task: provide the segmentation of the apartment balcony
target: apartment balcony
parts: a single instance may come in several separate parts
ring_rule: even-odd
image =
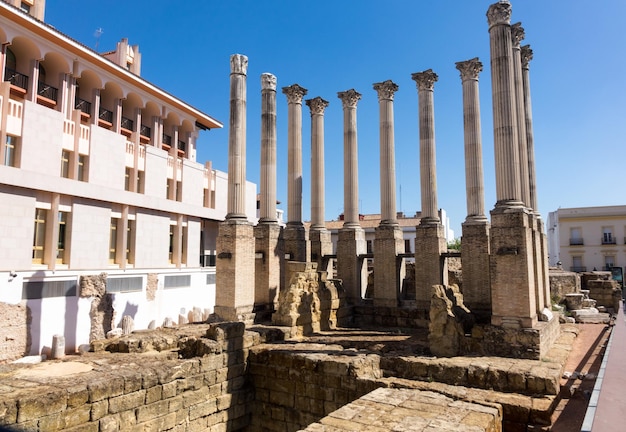
[[[74,108],[80,111],[81,113],[81,117],[84,121],[90,118],[91,114],[92,105],[89,101],[76,97],[75,99],[75,103]]]
[[[616,239],[611,237],[612,238],[602,238],[602,245],[615,245],[616,243]]]
[[[140,139],[142,143],[148,143],[150,142],[151,134],[151,128],[147,126],[141,124],[140,129]]]
[[[113,124],[113,112],[104,108],[100,107],[99,111],[98,124],[106,128],[111,128]]]
[[[4,104],[8,104],[8,108],[7,112],[6,123],[1,125],[0,126],[4,128],[8,134],[15,136],[21,136],[22,132],[22,128],[24,104],[22,101],[17,100],[9,98],[8,100],[4,100],[0,95],[0,108],[1,110]]]
[[[571,266],[570,269],[570,271],[575,272],[586,272],[587,270],[586,266]]]
[[[56,106],[58,99],[58,89],[54,87],[49,85],[42,81],[39,81],[38,84],[37,96],[37,100],[43,105],[50,107]]]
[[[136,147],[134,143],[127,140],[126,143],[126,154],[125,163],[126,167],[133,168],[135,167],[135,155]],[[138,149],[137,162],[137,168],[140,172],[145,170],[145,145],[140,144]]]
[[[5,81],[8,81],[13,86],[18,89],[22,89],[20,93],[25,94],[28,88],[29,77],[14,70],[9,68],[5,68]]]
[[[584,240],[581,238],[570,238],[569,243],[570,246],[580,246],[584,245]]]

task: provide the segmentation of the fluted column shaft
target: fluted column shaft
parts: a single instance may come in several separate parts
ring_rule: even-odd
[[[362,95],[351,88],[350,90],[342,92],[338,92],[338,96],[342,101],[343,106],[344,132],[344,227],[359,225],[358,198],[358,164],[357,141],[357,129],[356,106]]]
[[[379,103],[380,133],[380,188],[381,210],[381,224],[397,224],[396,193],[395,164],[394,119],[393,101],[394,93],[398,90],[398,86],[389,80],[372,85],[378,94]]]
[[[311,117],[311,224],[311,230],[321,229],[325,227],[324,184],[325,169],[324,168],[324,111],[329,103],[320,97],[316,97],[305,102],[310,109]]]
[[[302,98],[308,91],[297,84],[282,88],[282,92],[287,96],[288,104],[288,207],[288,223],[302,224]]]
[[[480,110],[478,76],[484,67],[477,57],[463,62],[456,63],[456,67],[460,72],[462,81],[463,97],[465,160],[467,215],[467,220],[486,220],[484,201],[484,190]]]
[[[261,168],[260,191],[260,223],[273,223],[277,222],[276,213],[276,83],[277,81],[275,76],[268,73],[261,74],[262,99],[261,120]]]
[[[529,182],[530,202],[529,206],[536,212],[538,212],[538,208],[536,188],[536,176],[534,150],[534,139],[532,113],[531,95],[530,90],[529,63],[533,57],[533,53],[529,45],[521,47],[522,76],[524,100],[524,107],[526,131],[526,140],[528,160],[528,170]]]
[[[526,123],[524,108],[524,92],[522,74],[522,67],[520,43],[525,37],[524,30],[520,23],[516,23],[511,27],[512,35],[512,39],[514,78],[515,93],[517,120],[518,134],[519,161],[521,196],[523,202],[526,207],[531,207],[530,189],[529,182],[529,172],[527,142]]]
[[[422,216],[420,224],[439,223],[437,196],[436,169],[435,140],[433,88],[438,76],[430,69],[426,71],[412,74],[412,78],[416,81],[418,92],[419,118],[420,154],[420,176],[421,198]]]
[[[230,115],[229,138],[228,183],[228,194],[227,219],[245,219],[246,159],[246,88],[248,59],[245,55],[235,54],[230,57],[231,64],[230,85]]]
[[[520,183],[518,139],[512,53],[512,40],[510,23],[511,7],[510,2],[503,0],[490,6],[487,13],[489,25],[492,86],[492,93],[494,136],[494,148],[496,171],[496,184],[497,206],[502,207],[521,205],[521,188]]]

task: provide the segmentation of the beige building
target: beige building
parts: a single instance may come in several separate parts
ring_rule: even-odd
[[[612,267],[626,267],[626,205],[615,206],[569,208],[561,208],[549,214],[548,221],[549,262],[551,266],[556,266],[559,262],[565,270],[577,271],[608,270]]]
[[[65,335],[68,351],[89,341],[91,299],[79,297],[79,276],[107,273],[107,291],[112,295],[115,327],[125,314],[133,317],[136,328],[147,328],[152,322],[159,327],[168,316],[176,321],[195,307],[210,313],[215,303],[215,253],[218,224],[226,215],[227,175],[196,159],[197,138],[202,131],[222,127],[222,123],[139,77],[142,54],[124,38],[112,51],[99,54],[44,23],[44,0],[0,1],[0,202],[0,302],[26,304],[32,312],[32,354],[42,352],[56,334]],[[246,216],[254,223],[256,186],[247,182]]]

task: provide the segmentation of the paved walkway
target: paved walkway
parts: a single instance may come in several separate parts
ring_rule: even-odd
[[[618,314],[596,382],[582,427],[581,432],[616,432],[626,430],[626,317],[623,303]]]

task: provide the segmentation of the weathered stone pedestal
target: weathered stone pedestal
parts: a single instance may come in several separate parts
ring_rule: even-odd
[[[359,225],[352,227],[345,227],[338,231],[337,254],[337,277],[342,280],[347,299],[354,304],[360,301],[364,297],[367,284],[367,267],[364,261],[360,256],[365,254],[367,249],[364,230]]]
[[[306,262],[310,261],[310,246],[308,240],[308,234],[306,229],[302,223],[296,222],[288,222],[286,227],[283,230],[283,246],[286,259],[291,261]]]
[[[461,255],[463,274],[462,292],[465,304],[477,317],[480,322],[488,321],[491,314],[491,302],[489,260],[490,247],[489,242],[489,232],[490,226],[486,219],[478,221],[468,220],[462,224],[462,242]]]
[[[251,324],[254,320],[253,307],[255,299],[255,287],[254,263],[255,239],[252,225],[246,219],[228,219],[219,225],[219,231],[217,239],[216,286],[216,303],[214,312],[220,319],[228,321],[241,321]]]
[[[324,228],[322,229],[315,229],[311,228],[309,231],[309,237],[311,252],[311,261],[317,263],[318,272],[319,271],[329,272],[329,259],[324,257],[333,254],[333,248],[330,231]]]
[[[447,270],[441,256],[447,249],[447,243],[445,238],[444,227],[439,223],[422,223],[416,227],[415,256],[415,276],[416,298],[416,305],[419,310],[425,311],[429,310],[433,285],[447,285]]]
[[[528,208],[519,207],[496,207],[491,213],[491,228],[490,232],[491,254],[490,270],[492,306],[492,325],[515,329],[530,328],[534,327],[537,322],[537,303],[535,287],[535,273],[533,257],[532,232]]]
[[[281,234],[282,228],[276,223],[262,223],[254,227],[255,245],[255,286],[254,309],[257,314],[262,311],[270,312],[274,310],[280,288],[281,274],[280,265],[284,255]]]
[[[402,232],[399,225],[380,225],[375,229],[374,252],[374,306],[389,307],[397,307],[400,296],[400,292],[401,284],[405,276],[405,269],[404,260],[398,260],[398,255],[404,252],[404,242]]]

